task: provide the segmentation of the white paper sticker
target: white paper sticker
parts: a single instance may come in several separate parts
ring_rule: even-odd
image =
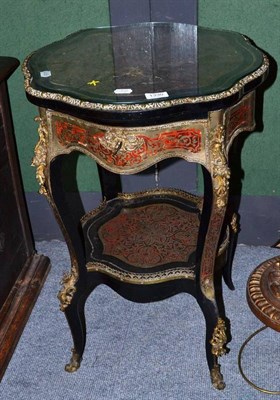
[[[170,96],[168,94],[165,90],[165,92],[149,93],[145,93],[146,100],[147,99],[153,99],[166,98]]]
[[[51,76],[51,71],[41,71],[40,74],[41,77],[46,78]]]
[[[115,92],[113,93],[118,94],[130,94],[132,93],[132,89],[117,89],[113,91]]]

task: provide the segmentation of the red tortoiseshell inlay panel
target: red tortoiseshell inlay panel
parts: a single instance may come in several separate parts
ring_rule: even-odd
[[[196,213],[187,212],[170,204],[162,203],[133,208],[123,208],[119,214],[107,222],[99,228],[98,234],[103,245],[103,254],[113,256],[133,266],[145,268],[151,268],[168,263],[177,262],[187,262],[190,255],[196,248],[199,225],[199,219]]]
[[[245,127],[249,124],[253,124],[254,123],[253,110],[249,100],[246,100],[240,105],[232,110],[230,114],[228,119],[227,126],[228,138],[230,138],[235,131],[240,128]]]
[[[202,137],[200,129],[190,128],[158,133],[154,137],[150,137],[144,134],[139,133],[135,134],[136,139],[140,141],[140,146],[132,150],[123,150],[117,151],[105,145],[106,141],[106,133],[101,131],[96,133],[92,133],[87,129],[70,123],[66,121],[55,121],[55,127],[56,135],[59,141],[63,146],[76,145],[81,146],[102,159],[108,164],[112,164],[121,167],[127,167],[139,164],[148,158],[153,157],[163,151],[182,150],[186,150],[192,153],[197,153],[201,151],[201,147]]]

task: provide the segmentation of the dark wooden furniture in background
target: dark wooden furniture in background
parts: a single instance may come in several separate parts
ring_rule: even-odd
[[[280,332],[280,255],[265,261],[258,266],[251,274],[248,280],[247,287],[247,298],[250,308],[257,318],[270,328]]]
[[[12,120],[7,87],[7,80],[20,63],[17,59],[9,57],[0,57],[0,379],[2,378],[8,364],[42,286],[49,270],[50,262],[48,258],[42,255],[38,255],[35,250],[23,192],[20,172],[13,130]]]
[[[242,358],[243,350],[254,337],[267,328],[270,328],[280,333],[280,255],[263,262],[254,269],[248,279],[247,286],[247,299],[249,307],[254,314],[264,325],[248,337],[241,347],[240,350],[238,360],[239,369],[246,382],[259,391],[268,394],[280,395],[280,390],[269,390],[259,386],[252,382],[243,371],[242,362]],[[266,340],[265,347],[270,343]],[[269,378],[269,373],[267,375]]]

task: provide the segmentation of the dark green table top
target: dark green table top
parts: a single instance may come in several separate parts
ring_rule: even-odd
[[[24,68],[26,79],[26,87],[31,95],[41,97],[49,93],[52,99],[65,101],[65,95],[83,102],[120,105],[142,104],[188,98],[192,101],[201,98],[227,96],[227,91],[238,91],[250,81],[262,74],[265,69],[263,53],[253,45],[240,33],[222,30],[216,30],[178,23],[144,23],[126,26],[98,28],[83,30],[42,48],[34,53],[26,60]]]

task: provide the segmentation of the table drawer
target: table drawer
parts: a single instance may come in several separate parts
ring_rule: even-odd
[[[61,114],[48,111],[47,113],[51,131],[53,137],[60,148],[78,150],[83,152],[91,156],[100,164],[110,170],[117,173],[132,173],[141,171],[161,160],[173,157],[180,157],[190,161],[199,162],[204,154],[204,139],[207,126],[204,120],[187,121],[183,122],[161,125],[145,127],[129,128],[115,127],[99,125]]]

